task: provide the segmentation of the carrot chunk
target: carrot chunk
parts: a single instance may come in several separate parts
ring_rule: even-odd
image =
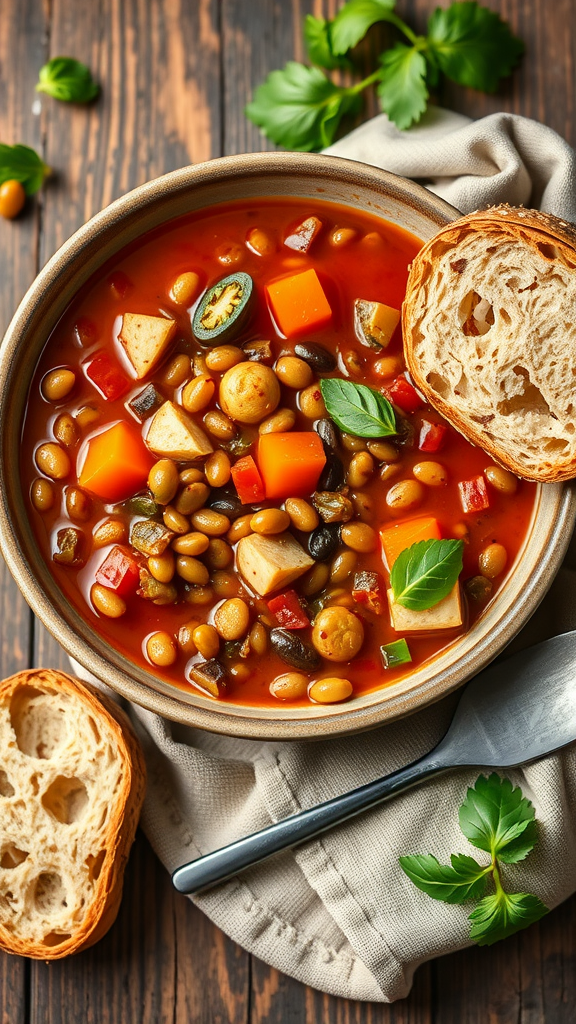
[[[122,421],[106,429],[91,439],[88,443],[86,456],[79,477],[79,485],[96,494],[105,502],[116,502],[124,500],[146,484],[149,472],[154,462],[143,442],[139,431]]]
[[[263,434],[259,439],[257,457],[258,465],[263,479],[267,499],[273,499],[307,495],[315,489],[326,461],[326,457],[320,437],[315,431],[293,432]]]
[[[381,530],[380,535],[383,549],[389,570],[401,552],[413,544],[424,540],[441,539],[441,530],[435,517],[420,517],[403,521]]]
[[[303,272],[283,278],[267,285],[266,292],[269,304],[275,321],[280,331],[285,337],[290,338],[321,328],[331,321],[332,312],[317,274],[313,268]]]

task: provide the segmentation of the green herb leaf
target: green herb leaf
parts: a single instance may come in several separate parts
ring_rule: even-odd
[[[17,144],[12,146],[0,142],[0,185],[9,180],[15,180],[20,181],[28,195],[33,194],[39,190],[50,170],[34,150],[24,145]]]
[[[395,5],[395,0],[350,0],[340,10],[332,23],[331,30],[332,51],[336,54],[343,54],[358,44],[370,27],[380,21],[387,20]]]
[[[356,384],[350,381],[336,378],[323,378],[320,382],[321,391],[329,415],[342,430],[357,436],[370,438],[391,436],[397,434],[395,414],[392,405],[381,393],[363,385]]]
[[[451,866],[443,865],[431,854],[399,857],[399,862],[402,869],[418,888],[433,898],[451,904],[460,904],[469,899],[480,897],[486,888],[487,874],[492,870],[490,866],[484,867],[468,856],[461,854],[451,855]]]
[[[470,915],[469,920],[473,922],[470,937],[480,945],[490,945],[516,932],[541,919],[549,910],[536,895],[516,893],[508,895],[500,888],[497,892],[484,897]]]
[[[92,77],[90,70],[87,66],[73,58],[67,57],[55,57],[41,68],[39,74],[39,80],[36,86],[37,91],[46,93],[56,99],[64,102],[87,103],[96,98],[99,92],[99,87]]]
[[[446,597],[454,586],[462,569],[462,554],[464,545],[462,540],[427,540],[418,542],[403,550],[394,563],[390,576],[390,580],[395,602],[410,610],[423,610],[433,607]]]
[[[507,863],[514,863],[525,858],[534,847],[537,837],[534,808],[531,802],[523,796],[519,787],[514,788],[510,780],[493,773],[487,778],[481,775],[473,788],[468,789],[466,798],[459,811],[459,821],[462,832],[474,846]]]
[[[334,54],[331,41],[331,22],[321,18],[317,18],[308,13],[304,21],[304,39],[310,61],[317,66],[327,69],[350,67],[350,63],[345,57]]]
[[[334,84],[317,68],[309,68],[302,64],[291,61],[281,70],[271,72],[264,83],[257,88],[254,98],[245,111],[248,118],[262,129],[265,135],[276,143],[290,149],[309,151],[327,147],[332,142],[341,119],[343,115],[357,108],[361,99],[358,95]]]
[[[381,79],[377,89],[382,109],[399,129],[406,129],[414,122],[418,121],[426,109],[429,93],[426,85],[427,63],[421,52],[402,43],[397,43],[393,48],[385,52],[380,59],[382,68]]]
[[[508,25],[494,12],[474,2],[454,2],[447,8],[437,8],[428,21],[428,43],[442,71],[450,78],[459,84],[488,92],[495,92],[501,77],[508,75],[517,64],[524,50],[523,44],[511,31]]]

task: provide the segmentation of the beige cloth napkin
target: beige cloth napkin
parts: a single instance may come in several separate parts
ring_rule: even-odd
[[[199,907],[231,937],[266,962],[312,986],[341,997],[388,1002],[407,995],[417,966],[428,959],[467,945],[469,908],[444,905],[420,893],[398,869],[399,854],[431,851],[446,863],[450,852],[473,852],[458,829],[457,809],[478,771],[461,771],[426,784],[292,852],[288,852],[195,899]],[[150,779],[141,823],[155,851],[170,871],[187,861],[286,816],[401,767],[431,749],[447,727],[456,698],[452,697],[405,720],[355,737],[322,741],[269,743],[231,739],[179,726],[135,706],[130,711],[145,747]],[[576,156],[561,138],[543,125],[509,114],[494,115],[472,124],[458,115],[432,109],[423,125],[402,134],[383,117],[372,119],[329,151],[374,163],[410,177],[434,181],[434,189],[462,210],[501,200],[534,204],[576,221],[573,192]],[[512,885],[537,894],[552,908],[576,889],[576,748],[509,774],[535,803],[543,834],[534,855],[506,872]],[[527,644],[576,626],[576,545],[548,596],[520,640]]]

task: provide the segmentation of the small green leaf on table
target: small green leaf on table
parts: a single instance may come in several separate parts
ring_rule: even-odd
[[[463,540],[429,540],[417,542],[400,553],[391,570],[390,580],[395,602],[408,609],[420,611],[433,607],[446,597],[454,587],[462,570]]]
[[[496,13],[474,2],[454,2],[447,8],[436,8],[428,21],[428,45],[440,68],[449,78],[461,85],[488,92],[496,91],[500,78],[511,73],[525,50],[521,40],[514,36],[509,27]]]
[[[479,945],[491,945],[500,940],[507,937],[539,920],[547,913],[548,909],[536,895],[519,893],[509,894],[500,889],[496,892],[484,897],[468,918],[472,923],[470,937]]]
[[[7,181],[14,180],[19,181],[24,188],[27,195],[31,195],[38,191],[42,185],[50,170],[37,153],[31,148],[22,144],[8,145],[0,142],[0,185]]]
[[[491,868],[479,864],[471,857],[461,854],[452,854],[451,859],[451,866],[443,865],[432,854],[399,857],[399,862],[402,869],[416,886],[432,898],[452,904],[460,904],[471,898],[477,898],[484,893]]]
[[[382,109],[399,129],[406,129],[413,123],[418,121],[426,109],[428,98],[428,91],[426,83],[427,65],[424,56],[416,48],[398,42],[393,48],[382,54],[380,60],[382,69],[380,82],[377,87],[377,91]]]
[[[510,781],[493,773],[487,778],[481,775],[473,788],[468,789],[467,796],[459,811],[460,828],[472,845],[507,863],[515,863],[524,859],[533,848],[537,839],[534,807],[530,801],[522,795],[521,788],[512,786]]]
[[[87,103],[96,98],[99,92],[99,85],[94,81],[90,69],[78,60],[68,57],[54,57],[40,69],[36,90],[47,94],[60,101],[76,103]]]
[[[390,15],[395,5],[395,0],[349,0],[338,12],[331,26],[331,33],[332,49],[335,54],[344,54],[359,43],[363,38],[370,27],[378,22],[390,20]]]
[[[307,14],[304,21],[304,39],[309,59],[314,64],[322,68],[331,69],[350,67],[350,62],[345,57],[337,55],[333,52],[331,38],[331,23],[322,18],[317,18],[311,14]]]
[[[395,414],[391,403],[379,392],[364,385],[356,384],[351,381],[335,378],[323,378],[320,382],[321,391],[329,415],[341,429],[356,436],[372,438],[392,436],[397,433]]]

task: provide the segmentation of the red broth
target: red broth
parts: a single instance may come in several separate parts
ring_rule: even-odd
[[[177,275],[192,271],[200,276],[199,296],[221,278],[241,270],[253,277],[256,297],[251,323],[230,344],[240,346],[252,340],[270,340],[274,360],[293,352],[296,342],[314,342],[339,355],[336,375],[396,396],[400,404],[407,402],[393,382],[405,378],[400,327],[395,330],[389,346],[380,352],[360,343],[354,331],[353,304],[359,298],[401,309],[409,265],[419,246],[418,240],[401,229],[372,216],[324,202],[272,199],[230,204],[170,222],[131,245],[92,278],[72,302],[46,343],[32,382],[24,427],[21,470],[25,492],[30,494],[34,480],[48,478],[55,504],[42,512],[30,500],[30,517],[40,548],[60,588],[88,622],[111,646],[176,686],[195,689],[189,667],[204,660],[181,649],[176,643],[180,627],[190,621],[211,623],[222,597],[216,596],[207,604],[191,604],[185,598],[199,589],[178,580],[178,603],[158,606],[136,595],[126,600],[126,613],[116,619],[98,613],[89,597],[96,572],[113,545],[93,549],[93,530],[111,516],[131,525],[140,518],[88,494],[89,512],[83,521],[71,521],[66,510],[66,492],[77,483],[77,457],[86,439],[116,421],[126,421],[145,434],[151,417],[141,423],[127,405],[152,380],[165,399],[181,400],[181,388],[168,387],[162,378],[167,363],[179,352],[193,360],[206,351],[193,337],[190,323],[195,309],[176,304],[169,295]],[[402,637],[392,629],[385,597],[383,611],[377,615],[351,599],[352,576],[333,587],[328,581],[319,594],[336,590],[331,599],[361,616],[365,639],[358,654],[348,662],[322,661],[320,667],[308,673],[309,680],[334,676],[350,680],[355,696],[383,687],[421,666],[472,624],[501,585],[525,538],[533,507],[535,486],[518,480],[514,494],[506,494],[487,483],[488,509],[464,513],[457,483],[482,476],[492,461],[448,426],[441,450],[429,454],[417,448],[423,422],[443,424],[437,413],[418,400],[418,408],[404,417],[405,433],[393,460],[374,458],[374,472],[356,493],[355,520],[368,522],[375,530],[416,517],[435,517],[444,538],[465,538],[461,586],[464,614],[460,629],[407,636],[412,661],[397,668],[384,668],[380,647]],[[267,283],[314,268],[332,312],[332,322],[294,338],[281,337],[264,296]],[[278,705],[268,689],[271,681],[280,674],[297,671],[269,648],[265,656],[240,651],[240,644],[220,642],[219,656],[229,675],[218,699],[252,705]],[[178,328],[165,360],[151,375],[137,381],[117,337],[125,313],[174,318]],[[97,419],[77,429],[77,438],[68,448],[72,469],[64,480],[50,480],[34,463],[39,443],[54,440],[55,423],[63,413],[75,417],[88,405]],[[414,479],[413,466],[429,460],[440,462],[448,481],[442,486],[423,486],[422,500],[415,509],[390,509],[385,496],[398,481]],[[129,380],[129,390],[117,400],[105,400],[82,369],[102,349]],[[481,597],[471,598],[469,579],[479,577],[479,555],[491,543],[504,545],[508,568],[487,583]],[[53,562],[57,532],[71,526],[83,534],[83,566],[76,568]],[[73,390],[60,401],[47,401],[40,388],[44,376],[55,367],[68,367],[77,375]],[[168,668],[149,663],[145,640],[157,630],[167,632],[176,645],[176,659]],[[323,226],[307,252],[293,251],[283,242],[303,220],[315,215]],[[300,412],[298,390],[281,385],[280,407],[295,411],[294,431],[312,431],[314,421]],[[244,585],[240,593],[250,606],[251,626],[261,614],[266,632],[275,622],[265,604],[275,593],[260,598]],[[379,573],[385,590],[389,583],[380,544],[373,553],[358,554],[356,569]],[[247,234],[255,227],[264,230],[271,251],[262,256],[246,245]],[[319,609],[318,594],[310,594],[303,603],[310,620]],[[355,453],[341,444],[338,454],[346,470]],[[247,442],[257,438],[258,426],[240,429]],[[346,443],[366,451],[366,440],[344,439]],[[231,565],[222,569],[240,586],[237,570]],[[287,586],[301,595],[305,576]],[[232,461],[257,449],[253,447],[229,456]],[[133,551],[139,566],[146,566],[146,558]],[[201,425],[206,409],[192,417]],[[299,632],[309,644],[311,628]],[[310,698],[303,694],[294,703],[305,704]],[[257,507],[282,506],[278,500]],[[222,374],[210,372],[218,386]],[[306,535],[294,534],[305,547]]]

